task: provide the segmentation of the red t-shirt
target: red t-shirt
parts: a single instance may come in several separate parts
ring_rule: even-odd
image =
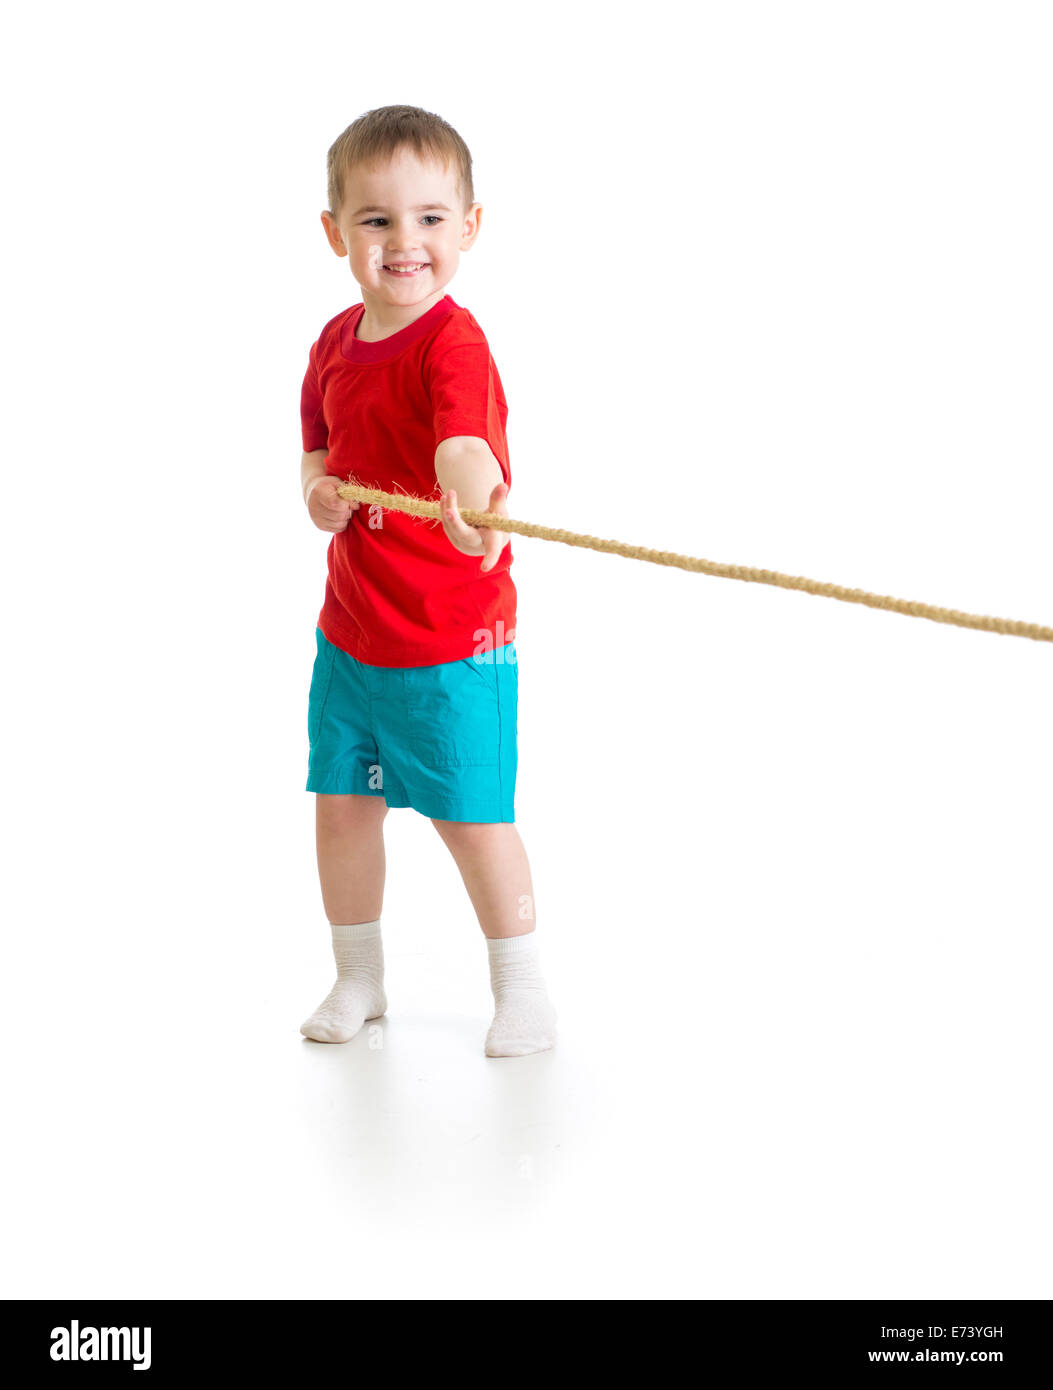
[[[501,466],[504,483],[512,484],[505,431],[507,407],[500,378],[485,337],[474,317],[447,294],[416,321],[378,342],[361,341],[354,335],[365,308],[360,301],[328,321],[310,350],[301,396],[303,451],[327,448],[326,473],[390,493],[402,491],[437,501],[442,493],[433,467],[437,445],[448,436],[473,435],[486,440]],[[462,659],[489,645],[503,646],[515,636],[516,591],[509,569],[513,558],[509,540],[492,571],[480,572],[481,556],[466,556],[453,547],[438,520],[362,504],[329,543],[325,599],[317,623],[328,640],[364,663],[388,667],[429,665]]]

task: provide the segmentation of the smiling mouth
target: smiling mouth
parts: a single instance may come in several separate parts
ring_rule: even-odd
[[[411,278],[422,273],[429,268],[429,263],[407,263],[403,265],[393,263],[382,265],[384,271],[398,278]]]

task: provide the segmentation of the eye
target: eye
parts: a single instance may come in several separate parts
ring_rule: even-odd
[[[386,222],[387,219],[379,216],[365,220],[362,225],[372,225],[381,222]],[[443,220],[439,215],[425,215],[424,220],[431,222],[439,222]]]

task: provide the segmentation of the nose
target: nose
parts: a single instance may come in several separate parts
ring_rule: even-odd
[[[414,249],[419,249],[419,229],[413,220],[413,215],[411,215],[405,224],[391,223],[388,229],[387,247],[390,251],[399,252],[407,248]]]

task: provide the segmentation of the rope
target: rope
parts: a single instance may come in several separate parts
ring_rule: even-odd
[[[465,523],[586,548],[721,577],[773,585],[957,626],[1053,643],[1053,628],[1034,623],[967,613],[773,571],[720,563],[516,520],[482,510],[458,507]],[[338,496],[418,516],[441,519],[439,504],[406,494],[391,494],[348,482],[337,488]]]

